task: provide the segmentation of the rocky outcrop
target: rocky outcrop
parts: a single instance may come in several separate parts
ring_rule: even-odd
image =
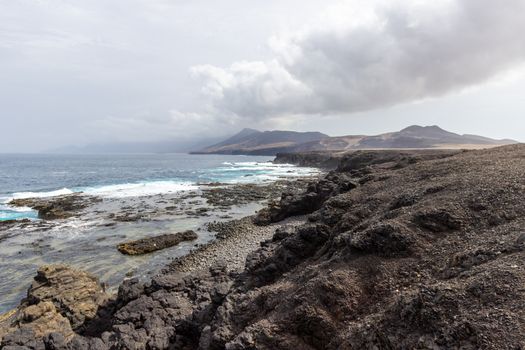
[[[378,174],[389,169],[399,169],[423,161],[446,158],[458,154],[462,151],[446,150],[389,151],[357,151],[341,155],[336,170],[329,172],[323,179],[310,183],[305,192],[283,192],[280,201],[271,201],[268,207],[260,211],[255,219],[256,224],[263,225],[273,222],[277,222],[291,216],[309,214],[320,208],[327,199],[350,190],[373,179],[372,173]],[[303,154],[291,155],[291,157],[301,157]],[[292,160],[295,158],[285,158],[281,160]],[[306,157],[312,155],[307,152]]]
[[[47,265],[40,268],[29,290],[23,305],[33,305],[42,302],[49,301],[53,303],[61,314],[67,317],[70,321],[73,329],[77,329],[84,324],[85,320],[94,318],[100,305],[101,305],[108,299],[108,295],[104,291],[104,289],[96,277],[84,271],[74,269],[66,265]]]
[[[34,344],[33,348],[43,348],[43,339],[52,333],[67,341],[73,339],[75,332],[81,332],[85,323],[96,316],[100,306],[105,304],[109,298],[96,278],[86,272],[74,269],[65,265],[48,265],[40,268],[28,292],[27,297],[18,308],[0,320],[0,337],[2,346],[9,346]]]
[[[171,234],[165,234],[146,238],[134,241],[119,244],[117,248],[122,254],[131,255],[141,255],[168,248],[177,245],[182,242],[194,240],[198,238],[197,234],[193,231],[187,231]]]
[[[52,302],[41,302],[37,304],[28,306],[20,310],[16,315],[12,315],[6,322],[2,322],[3,329],[0,332],[1,345],[5,348],[9,348],[9,346],[25,346],[29,348],[43,348],[43,338],[52,333],[59,334],[65,341],[69,341],[73,338],[75,334],[72,329],[69,320],[60,314]]]
[[[372,170],[372,166],[375,170],[390,169],[399,169],[418,162],[445,158],[462,153],[462,150],[441,150],[436,150],[374,150],[347,152],[341,158],[337,168],[338,172],[352,173]]]
[[[218,265],[206,272],[185,274],[171,268],[145,285],[131,279],[122,285],[117,299],[107,313],[101,313],[92,321],[105,326],[98,329],[76,333],[70,341],[65,337],[44,336],[43,344],[50,349],[307,349],[525,349],[525,232],[525,184],[523,176],[525,165],[525,144],[489,150],[466,152],[447,157],[396,159],[374,164],[367,161],[351,162],[316,183],[305,193],[295,195],[288,212],[291,216],[296,208],[312,210],[307,223],[296,228],[282,227],[247,258],[244,272],[230,273]],[[15,344],[35,348],[27,337],[20,337]],[[318,196],[322,203],[315,206],[309,196]],[[339,186],[348,183],[354,184],[346,189]]]
[[[343,172],[355,175],[359,187],[331,196],[310,218],[311,223],[292,232],[277,231],[273,240],[249,257],[242,283],[231,292],[219,308],[209,334],[201,334],[211,345],[206,349],[294,349],[451,349],[511,349],[525,347],[525,314],[520,305],[525,301],[525,293],[521,287],[525,281],[525,269],[521,263],[525,256],[523,233],[525,205],[520,199],[525,193],[520,169],[524,166],[525,145],[488,151],[463,153],[450,158],[421,159],[398,166],[396,161],[386,167],[367,166],[353,166]]]
[[[17,199],[12,200],[9,204],[13,206],[24,207],[29,207],[38,211],[39,218],[46,220],[66,219],[75,215],[80,211],[93,203],[101,200],[100,198],[78,194],[70,194],[72,195],[67,195],[48,198],[39,198]]]
[[[293,216],[309,214],[320,208],[327,199],[337,194],[348,191],[358,186],[351,178],[341,173],[332,172],[318,181],[312,182],[308,185],[306,191],[302,192],[286,192],[282,194],[279,201],[270,202],[267,208],[261,209],[253,221],[259,225],[264,225],[283,220],[288,217]]]
[[[313,167],[325,169],[335,169],[338,165],[342,156],[342,153],[332,152],[294,152],[290,153],[277,153],[277,154],[273,162],[276,164],[292,164],[303,167]]]

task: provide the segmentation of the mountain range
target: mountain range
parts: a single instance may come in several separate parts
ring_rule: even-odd
[[[399,131],[370,136],[364,135],[353,135],[333,137],[317,132],[271,131],[260,131],[252,129],[245,129],[228,139],[191,153],[196,154],[234,154],[257,155],[273,155],[284,152],[335,151],[344,151],[364,149],[410,149],[445,148],[449,149],[468,148],[487,148],[501,145],[517,143],[516,141],[507,139],[503,140],[497,140],[481,136],[466,134],[462,135],[447,131],[437,126],[423,126],[413,125]]]

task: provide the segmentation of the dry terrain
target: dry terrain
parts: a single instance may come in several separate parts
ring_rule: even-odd
[[[493,149],[459,152],[354,152],[341,157],[337,168],[318,181],[313,181],[303,193],[286,193],[260,213],[254,222],[263,227],[295,215],[308,215],[308,222],[300,226],[281,227],[255,251],[247,256],[245,270],[229,272],[224,264],[212,264],[208,270],[182,272],[175,264],[146,284],[131,279],[123,283],[117,297],[100,305],[97,316],[83,324],[46,334],[39,328],[37,334],[31,327],[41,316],[21,317],[11,325],[15,330],[3,338],[2,345],[11,349],[371,349],[524,349],[525,343],[525,145],[513,145]],[[59,302],[53,302],[47,315],[57,309],[67,319],[69,314]],[[31,306],[31,299],[23,307]]]

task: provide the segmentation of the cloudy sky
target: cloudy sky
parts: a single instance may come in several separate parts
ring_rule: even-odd
[[[525,3],[521,0],[376,0],[323,1],[319,0],[74,0],[0,0],[0,152],[33,152],[68,145],[117,142],[181,141],[230,134],[246,126],[264,129],[318,130],[332,135],[374,133],[396,130],[412,124],[428,125],[437,124],[452,131],[525,141]]]

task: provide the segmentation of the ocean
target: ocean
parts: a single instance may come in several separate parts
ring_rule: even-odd
[[[232,156],[228,155],[149,154],[120,155],[0,155],[0,221],[24,219],[31,219],[30,223],[7,228],[0,228],[0,314],[16,306],[25,293],[39,265],[55,263],[65,263],[91,272],[111,287],[115,287],[126,277],[149,278],[173,258],[186,254],[198,244],[204,244],[215,237],[202,228],[207,222],[250,215],[262,207],[260,203],[247,203],[226,209],[216,208],[201,216],[191,214],[193,209],[205,206],[207,201],[199,196],[201,188],[207,184],[265,184],[281,179],[307,176],[317,173],[317,169],[296,167],[292,165],[270,163],[273,157]],[[30,208],[11,207],[8,203],[13,199],[60,196],[77,192],[101,200],[80,217],[55,221],[38,220],[38,213]],[[121,242],[168,232],[176,232],[189,229],[198,231],[199,238],[194,242],[186,242],[175,247],[144,256],[132,257],[122,255],[114,248]],[[147,219],[118,222],[112,219],[122,212],[132,212],[146,215]]]
[[[254,183],[272,181],[278,178],[310,173],[310,169],[269,163],[273,157],[214,155],[163,154],[143,154],[133,155],[118,155],[0,155],[0,220],[6,220],[28,218],[36,218],[36,213],[26,208],[12,208],[6,204],[11,200],[17,198],[47,197],[78,192],[109,197],[141,196],[177,192],[192,189],[200,183],[214,182],[237,183]]]

